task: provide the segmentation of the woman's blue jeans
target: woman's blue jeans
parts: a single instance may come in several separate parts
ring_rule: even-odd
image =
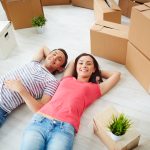
[[[23,139],[21,145],[21,150],[70,150],[72,149],[75,133],[74,127],[71,124],[52,119],[49,119],[41,115],[37,114],[35,114],[31,122],[27,127],[25,131],[24,130]]]

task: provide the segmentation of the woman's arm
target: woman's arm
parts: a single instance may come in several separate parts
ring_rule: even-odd
[[[45,46],[40,49],[39,50],[35,56],[34,56],[32,60],[39,61],[39,62],[46,58],[50,52],[49,48]]]
[[[100,83],[100,88],[102,95],[103,95],[108,92],[111,88],[115,86],[115,85],[120,79],[121,72],[120,74],[120,72],[116,72],[102,71],[102,77],[106,79],[104,82]]]
[[[63,77],[70,76],[74,75],[73,74],[74,68],[74,61],[70,61],[70,62],[66,68],[64,72],[64,73]]]
[[[36,112],[45,104],[50,100],[51,100],[52,97],[48,95],[45,94],[45,96],[44,94],[40,100],[37,100],[30,95],[30,94],[25,88],[21,81],[22,80],[6,80],[5,83],[6,88],[7,88],[13,91],[18,92],[25,102],[31,111]]]

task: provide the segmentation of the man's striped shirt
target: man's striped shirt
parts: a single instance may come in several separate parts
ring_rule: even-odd
[[[46,69],[38,62],[36,61],[32,61],[24,66],[8,73],[0,78],[0,107],[4,110],[9,113],[14,109],[24,102],[24,101],[20,95],[19,94],[19,93],[12,91],[8,89],[4,86],[4,81],[6,80],[17,79],[19,78],[22,82],[26,89],[35,99],[39,99],[42,98],[43,94],[47,94],[48,95],[53,96],[59,84],[58,80]]]

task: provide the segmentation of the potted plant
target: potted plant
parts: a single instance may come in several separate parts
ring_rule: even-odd
[[[47,21],[45,17],[43,16],[39,16],[37,17],[33,17],[32,22],[32,26],[37,28],[38,33],[43,33],[45,24],[46,24],[46,20]]]
[[[132,125],[131,120],[130,120],[122,113],[117,116],[113,115],[112,116],[111,120],[107,126],[108,130],[109,129],[111,137],[114,141],[120,140],[123,134],[124,135],[126,133],[131,126]]]

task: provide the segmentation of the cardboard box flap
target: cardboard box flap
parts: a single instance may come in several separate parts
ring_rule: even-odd
[[[150,6],[147,6],[150,5],[148,2],[146,5],[144,4],[144,5],[139,5],[135,7],[138,11],[142,12],[142,11],[147,11],[147,10],[150,10]],[[148,4],[148,5],[147,4]]]
[[[95,26],[94,24],[91,28],[91,30],[100,31],[102,30],[103,26],[95,24]]]
[[[94,24],[97,25],[102,26],[108,28],[116,30],[119,30],[123,32],[127,32],[128,34],[129,26],[115,23],[106,21],[98,21]]]
[[[114,0],[105,0],[105,1],[110,8],[114,10],[121,10],[119,6],[118,6]]]
[[[129,30],[128,26],[124,25],[122,25],[115,23],[104,21],[103,21],[99,23],[96,23],[94,28],[92,29],[98,32],[100,32],[108,34],[112,36],[119,37],[119,38],[128,39],[128,30]]]
[[[100,125],[101,127],[101,125],[106,128],[107,124],[108,126],[108,121],[111,120],[113,114],[114,115],[116,116],[119,112],[112,106],[110,106],[106,108],[103,112],[99,112],[99,113],[95,115],[93,119],[95,125],[97,122],[97,125]],[[104,114],[106,115],[103,115]]]

